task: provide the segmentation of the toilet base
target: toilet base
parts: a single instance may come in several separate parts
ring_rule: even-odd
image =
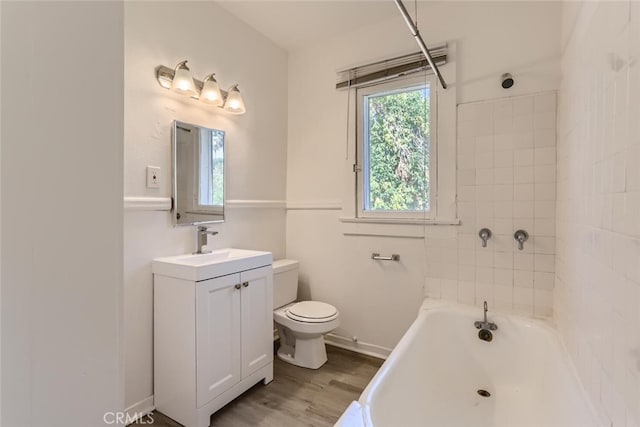
[[[311,369],[318,369],[324,365],[327,360],[326,349],[323,336],[306,339],[298,338],[295,341],[295,347],[281,343],[280,347],[277,352],[278,358],[288,363],[301,367]]]

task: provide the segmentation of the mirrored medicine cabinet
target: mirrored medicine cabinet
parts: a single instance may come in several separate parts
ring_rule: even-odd
[[[172,192],[173,208],[172,213],[174,225],[195,225],[224,222],[225,157],[225,131],[213,129],[182,122],[174,121],[173,126],[172,151]]]

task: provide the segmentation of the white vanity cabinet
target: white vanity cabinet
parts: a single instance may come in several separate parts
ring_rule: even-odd
[[[265,267],[236,274],[211,279],[198,283],[196,293],[196,370],[198,374],[197,389],[197,406],[202,406],[241,380],[248,377],[273,360],[272,301],[271,293],[272,286],[271,267]]]
[[[261,380],[266,384],[273,379],[273,282],[271,253],[269,257],[267,265],[214,277],[197,280],[174,277],[164,274],[163,267],[154,260],[154,403],[157,410],[188,427],[208,427],[210,415]],[[200,277],[181,275],[185,277]]]

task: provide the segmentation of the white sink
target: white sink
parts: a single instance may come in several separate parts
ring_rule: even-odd
[[[226,248],[213,251],[206,254],[190,254],[159,258],[154,259],[152,263],[152,270],[154,274],[192,281],[199,281],[273,264],[273,255],[269,252],[230,248]]]

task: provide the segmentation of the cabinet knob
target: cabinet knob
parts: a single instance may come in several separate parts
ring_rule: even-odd
[[[235,289],[240,289],[241,288],[241,284],[237,284],[233,287],[235,287]]]
[[[247,287],[249,286],[249,282],[244,282],[243,281],[242,286]]]

